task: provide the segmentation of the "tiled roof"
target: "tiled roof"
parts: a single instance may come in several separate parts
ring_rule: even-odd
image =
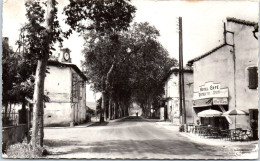
[[[61,67],[70,67],[74,69],[81,77],[83,79],[84,79],[86,82],[87,78],[82,72],[75,64],[63,63],[58,61],[50,60],[49,60],[47,65]]]
[[[227,22],[232,22],[245,25],[250,26],[257,26],[258,24],[259,23],[244,20],[239,19],[231,17],[227,17]]]
[[[179,68],[177,67],[172,67],[165,76],[162,80],[162,82],[165,82],[171,75],[173,73],[179,72]],[[183,72],[186,73],[193,73],[193,69],[189,67],[184,67]]]
[[[225,46],[227,44],[223,44],[219,46],[218,46],[210,51],[200,56],[188,61],[188,64],[192,64],[192,63],[201,59],[213,53],[217,50]]]

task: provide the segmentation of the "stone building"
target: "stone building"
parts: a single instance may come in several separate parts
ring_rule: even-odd
[[[70,126],[88,121],[87,120],[86,92],[86,77],[75,64],[70,63],[70,58],[68,50],[64,50],[59,60],[49,60],[47,68],[48,72],[45,79],[45,90],[44,88],[45,95],[49,97],[50,101],[45,103],[44,114],[44,126]]]
[[[165,100],[165,108],[161,106],[160,114],[161,112],[161,120],[169,120],[174,124],[179,125],[181,120],[180,114],[179,95],[180,97],[179,90],[179,69],[177,68],[171,68],[171,69],[168,75],[165,79],[165,87],[164,85],[165,92],[165,96],[164,94]],[[183,72],[184,72],[184,82],[185,98],[186,118],[186,122],[189,123],[193,123],[193,112],[192,108],[193,88],[193,70],[191,69],[185,68]]]
[[[223,44],[200,56],[189,61],[188,64],[193,66],[194,72],[194,85],[193,108],[196,114],[204,110],[213,109],[223,112],[230,110],[237,109],[250,113],[250,115],[242,115],[222,117],[206,118],[202,118],[201,120],[203,124],[210,124],[214,126],[219,126],[223,128],[234,128],[236,118],[236,126],[245,129],[250,128],[250,119],[257,119],[258,107],[258,95],[257,91],[258,87],[258,41],[255,33],[258,32],[258,23],[246,21],[234,18],[227,18],[227,24],[224,23],[224,40]],[[198,119],[197,115],[194,116]]]

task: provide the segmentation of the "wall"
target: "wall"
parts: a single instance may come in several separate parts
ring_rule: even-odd
[[[193,89],[194,87],[193,82],[194,84],[193,77],[193,73],[184,73],[184,77],[185,91],[185,100],[186,116],[186,120],[187,124],[192,123],[194,123],[195,119],[194,121],[194,111],[192,106],[193,94]]]
[[[49,97],[51,102],[60,102],[58,103],[64,102],[68,103],[70,102],[71,84],[71,77],[70,68],[66,67],[62,68],[63,67],[49,66],[48,67],[49,74],[46,74],[45,83],[45,91],[44,89],[45,94]]]
[[[86,84],[84,81],[84,84],[80,83],[76,84],[78,85],[79,93],[78,97],[77,97],[76,101],[73,101],[72,106],[74,115],[73,120],[74,124],[78,124],[83,123],[86,121],[87,117],[87,112],[86,114],[87,109],[86,102]],[[74,74],[78,75],[77,76],[77,80],[78,82],[82,82],[83,80],[75,71],[75,70],[71,68],[70,73],[71,71],[71,75]]]
[[[248,67],[258,66],[258,41],[254,37],[252,32],[254,29],[254,27],[240,24],[232,22],[227,22],[227,30],[235,33],[233,38],[232,34],[227,33],[227,40],[228,44],[235,45],[235,52],[232,47],[227,45],[219,49],[213,53],[199,60],[194,62],[194,92],[199,92],[199,87],[207,82],[211,81],[215,83],[220,83],[221,88],[228,88],[229,92],[229,102],[228,111],[236,108],[247,111],[252,108],[258,108],[258,98],[257,89],[248,89],[249,82],[248,77]],[[248,116],[230,116],[233,123],[229,127],[234,129],[236,121],[236,127],[240,127],[244,129],[249,128],[249,123]],[[235,54],[235,69],[234,66],[234,62],[233,53]],[[204,108],[202,107],[195,107],[198,108]],[[235,73],[235,79],[233,78]]]
[[[227,25],[227,30],[235,32],[234,33],[234,38],[236,62],[236,108],[239,109],[249,112],[249,109],[258,108],[258,93],[257,89],[250,89],[248,88],[249,82],[248,67],[258,67],[258,40],[254,37],[252,32],[254,29],[254,27],[235,23],[233,22],[228,22]],[[250,127],[249,118],[249,116],[236,116],[237,127],[242,127],[240,128],[246,129]],[[232,119],[234,120],[234,115]],[[231,126],[234,127],[234,125]]]
[[[165,83],[166,93],[166,98],[168,97],[172,98],[167,102],[167,105],[168,119],[172,121],[174,125],[175,124],[180,124],[180,119],[179,114],[180,116],[179,109],[179,75],[177,71],[173,73],[169,76],[169,77]],[[193,111],[192,107],[193,89],[193,75],[194,74],[185,72],[184,75],[184,80],[185,88],[184,86],[185,92],[185,102],[187,123],[193,123]]]
[[[47,126],[68,126],[72,120],[71,113],[72,112],[71,107],[71,103],[70,99],[71,95],[71,77],[70,68],[66,67],[65,67],[48,66],[48,70],[49,72],[46,77],[45,80],[45,89],[44,91],[46,95],[50,98],[50,101],[45,103],[44,114],[44,125]]]
[[[164,107],[160,107],[160,120],[165,120],[164,115]]]
[[[179,81],[178,72],[176,72],[171,74],[165,83],[166,94],[166,98],[172,98],[168,101],[167,102],[167,111],[168,119],[175,124],[179,124]]]
[[[227,23],[227,30],[233,31],[235,33],[234,36],[235,51],[236,59],[236,100],[237,108],[244,110],[248,112],[248,109],[253,108],[257,108],[258,106],[258,96],[257,89],[249,89],[248,87],[249,83],[248,74],[248,67],[258,67],[258,40],[254,37],[252,32],[255,28],[252,26],[248,26],[235,23],[231,22]]]
[[[46,102],[45,105],[46,107],[44,113],[44,122],[45,126],[67,126],[71,124],[78,124],[83,123],[87,120],[86,105],[86,85],[82,78],[78,74],[75,70],[69,67],[63,67],[49,66],[48,69],[49,73],[45,80],[45,94],[50,98],[50,102]],[[76,98],[72,98],[72,75],[75,74],[76,76],[77,95]],[[80,82],[84,82],[83,84]]]
[[[71,113],[72,115],[71,103],[65,103],[51,102],[47,102],[46,104],[45,102],[44,116],[44,125],[47,126],[69,126],[72,121],[72,118]]]
[[[28,129],[27,128],[26,124],[22,124],[22,125],[7,127],[3,127],[2,130],[2,148],[6,148],[6,146],[14,144],[20,142],[22,142],[25,138],[27,134]]]
[[[228,100],[229,102],[229,109],[233,109],[234,107],[234,69],[233,58],[232,49],[231,47],[226,45],[213,53],[197,61],[195,61],[193,66],[194,70],[194,92],[199,92],[199,87],[203,85],[207,82],[219,83],[220,84],[220,88],[228,88],[229,96]],[[202,109],[206,107],[195,107],[193,108],[199,108],[194,110],[204,110]],[[196,120],[199,118],[195,118]]]

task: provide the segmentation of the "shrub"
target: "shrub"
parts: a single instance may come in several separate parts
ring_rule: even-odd
[[[42,147],[37,147],[35,151],[33,149],[32,145],[28,144],[23,142],[24,143],[19,143],[11,145],[7,148],[6,153],[7,157],[10,158],[41,158],[43,155],[43,153],[46,153],[46,149],[45,151]]]

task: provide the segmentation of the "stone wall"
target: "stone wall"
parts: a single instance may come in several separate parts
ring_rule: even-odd
[[[2,150],[8,146],[19,142],[22,142],[25,137],[27,137],[28,131],[27,125],[26,124],[22,124],[20,125],[7,127],[3,127],[2,130]]]

